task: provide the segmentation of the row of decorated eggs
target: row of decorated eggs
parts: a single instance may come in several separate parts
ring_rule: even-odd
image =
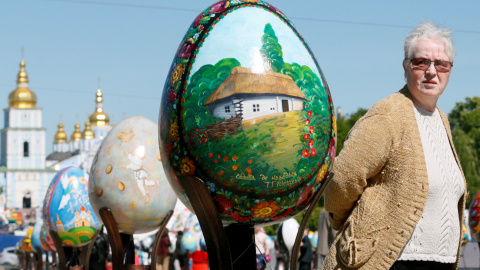
[[[163,222],[168,212],[173,210],[176,200],[176,196],[165,177],[160,157],[157,137],[158,129],[154,122],[143,117],[133,117],[123,121],[115,126],[106,136],[97,152],[91,168],[90,177],[81,169],[74,167],[68,167],[59,171],[52,180],[45,196],[43,211],[43,218],[46,222],[46,230],[56,232],[64,245],[75,247],[85,245],[89,242],[100,228],[101,222],[98,217],[101,208],[105,207],[110,209],[121,233],[131,234],[147,232],[157,229]]]
[[[79,169],[71,167],[61,170],[52,181],[45,200],[44,217],[49,229],[57,232],[64,244],[75,246],[86,244],[99,228],[100,222],[97,217],[102,207],[110,208],[120,231],[129,234],[145,232],[158,228],[168,212],[173,209],[176,199],[170,185],[185,205],[192,209],[182,185],[183,177],[197,176],[203,180],[224,223],[269,224],[281,222],[301,212],[307,207],[329,173],[334,159],[336,127],[332,100],[326,81],[310,49],[298,31],[282,12],[264,1],[220,1],[209,7],[196,18],[187,32],[175,56],[163,92],[158,128],[154,122],[142,117],[132,117],[121,122],[108,133],[97,152],[88,177]]]

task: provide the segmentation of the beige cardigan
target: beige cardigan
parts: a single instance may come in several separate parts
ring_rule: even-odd
[[[350,132],[343,149],[335,161],[333,168],[334,176],[325,192],[325,208],[330,213],[330,220],[334,229],[340,229],[336,239],[332,245],[323,265],[323,269],[389,269],[397,259],[410,237],[423,212],[428,194],[428,180],[424,154],[410,94],[406,85],[402,90],[375,104],[355,125]],[[443,121],[456,161],[460,165],[453,143],[447,116],[437,108]],[[466,192],[458,202],[460,229],[462,226]],[[460,244],[455,267],[457,269],[460,250]]]

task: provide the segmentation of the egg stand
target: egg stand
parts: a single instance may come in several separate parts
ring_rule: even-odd
[[[186,193],[201,226],[207,247],[209,256],[209,266],[211,270],[252,270],[256,269],[256,246],[254,242],[254,229],[252,225],[232,224],[225,227],[224,228],[213,201],[207,190],[206,186],[200,178],[187,176],[181,178],[180,182]],[[301,242],[304,230],[313,211],[314,207],[319,201],[325,189],[333,176],[331,172],[328,177],[323,181],[322,185],[312,199],[306,212],[300,225],[290,257],[290,270],[296,270],[300,247]]]
[[[43,265],[42,250],[40,248],[36,247],[34,247],[34,253],[33,251],[34,259],[35,269],[43,269]]]
[[[109,208],[103,207],[99,211],[102,220],[107,230],[109,242],[112,250],[112,263],[113,269],[118,270],[124,269],[129,270],[144,269],[146,270],[155,269],[156,265],[156,252],[160,242],[161,237],[165,229],[168,222],[173,214],[172,210],[168,212],[160,228],[156,234],[152,249],[152,256],[151,265],[135,265],[133,236],[132,234],[128,234],[120,233],[115,220]],[[124,258],[126,263],[124,265]]]
[[[83,266],[70,267],[70,269],[83,269],[88,270],[89,268],[88,263],[89,265],[89,260],[92,248],[95,242],[97,237],[100,230],[97,230],[96,234],[92,238],[89,244],[81,247],[74,247],[74,252],[80,252],[79,261]],[[57,232],[53,231],[50,231],[50,234],[55,246],[58,257],[58,269],[63,270],[67,270],[67,263],[65,253],[62,242]],[[54,252],[52,257],[56,258],[55,257]]]

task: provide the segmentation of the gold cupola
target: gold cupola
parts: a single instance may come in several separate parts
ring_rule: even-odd
[[[20,70],[17,76],[17,88],[10,93],[8,100],[10,108],[35,108],[37,100],[35,93],[29,89],[28,84],[28,76],[25,70],[25,61],[22,59],[20,63]]]
[[[96,95],[96,111],[89,117],[89,121],[91,125],[96,126],[104,126],[109,124],[109,118],[107,114],[103,111],[103,100],[102,93],[100,89],[98,89]]]
[[[80,141],[82,137],[82,132],[80,130],[80,124],[77,122],[75,125],[75,131],[71,134],[70,141]]]
[[[67,135],[64,130],[64,125],[60,122],[58,126],[58,130],[56,134],[55,135],[54,139],[54,143],[66,143],[67,141]]]
[[[94,139],[95,137],[95,135],[92,129],[89,121],[88,120],[85,124],[85,129],[82,133],[82,139]]]

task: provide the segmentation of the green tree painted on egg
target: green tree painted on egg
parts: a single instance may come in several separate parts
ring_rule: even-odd
[[[270,64],[273,71],[278,73],[283,68],[284,62],[283,57],[282,46],[278,42],[278,38],[277,38],[273,29],[270,23],[265,25],[264,34],[261,39],[263,45],[260,51],[264,59]]]

